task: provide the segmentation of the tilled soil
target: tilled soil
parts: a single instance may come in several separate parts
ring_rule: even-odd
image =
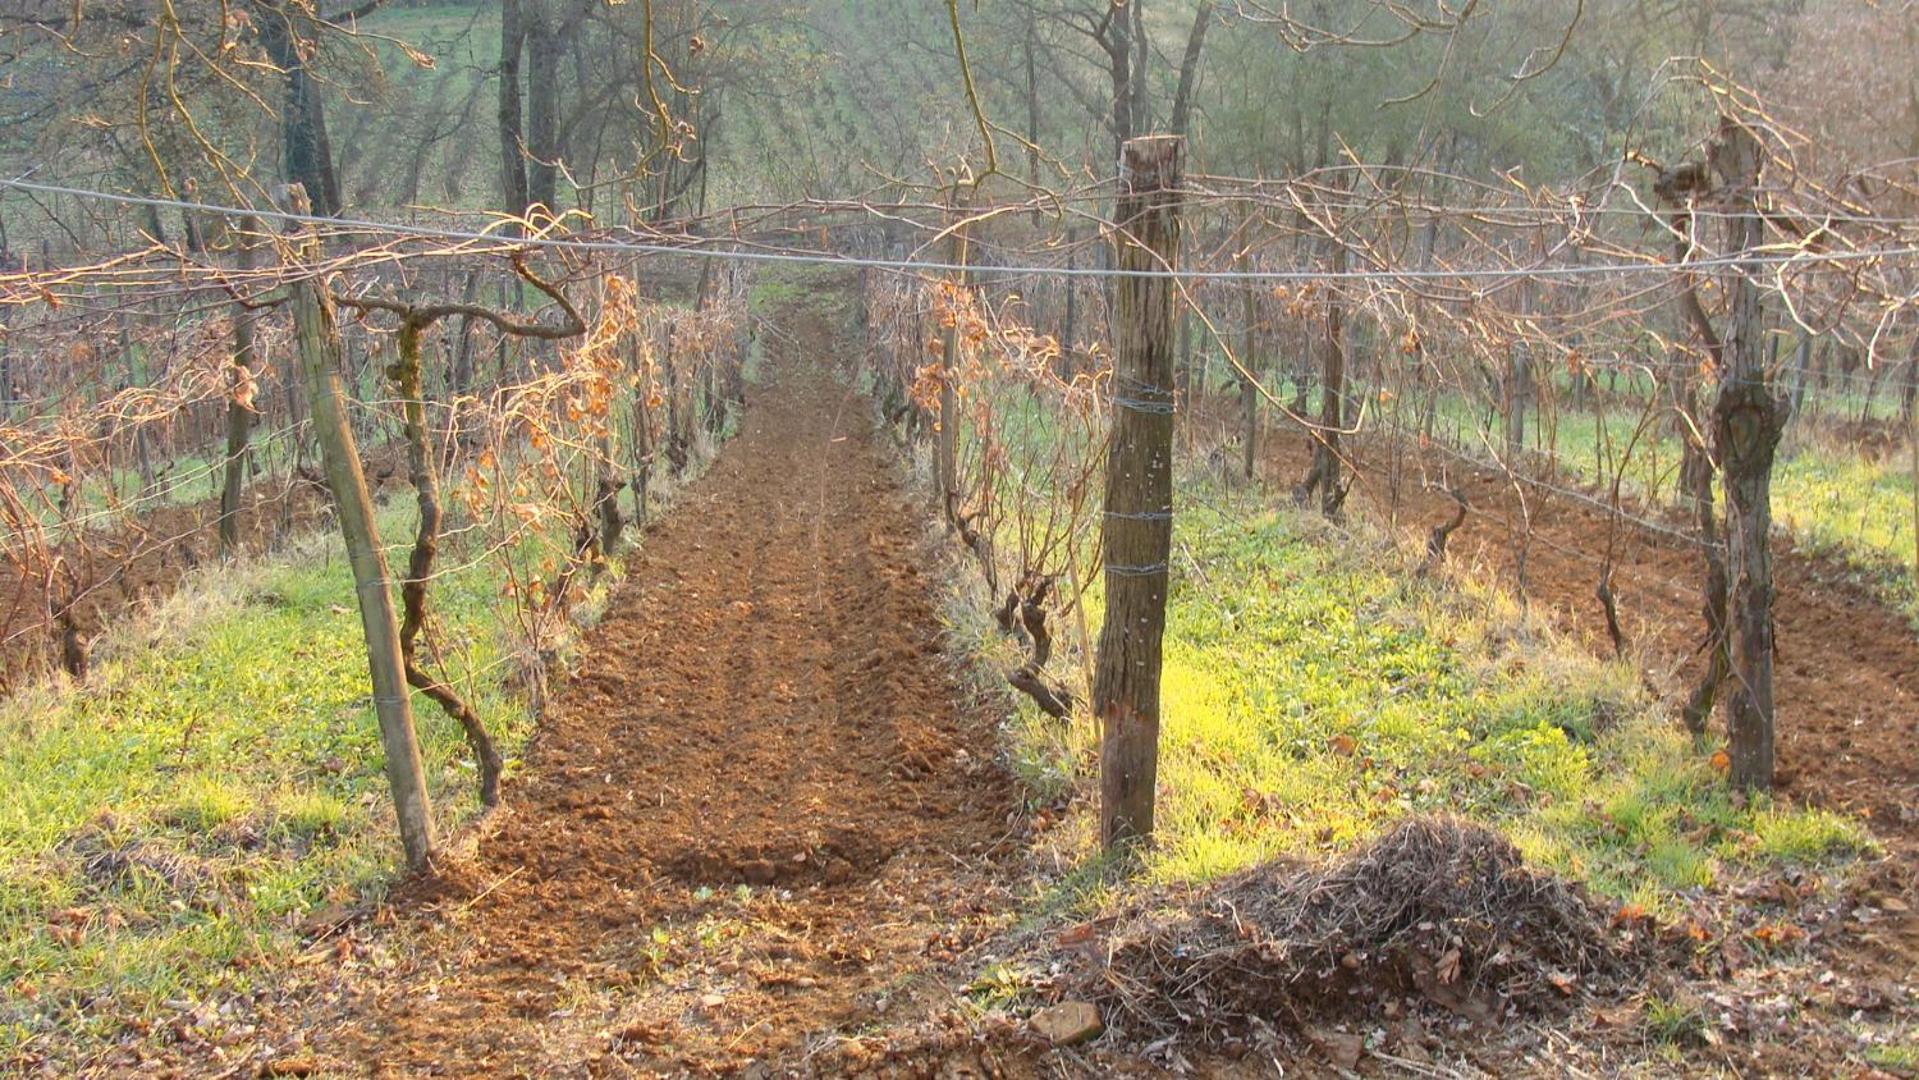
[[[740,433],[655,530],[551,701],[525,770],[507,788],[508,811],[469,861],[401,891],[390,965],[343,946],[350,960],[317,998],[331,1004],[278,1022],[305,1029],[316,1065],[354,1075],[441,1076],[728,1074],[760,1061],[832,1074],[859,1063],[861,1027],[887,1025],[940,982],[917,977],[936,970],[1007,912],[1005,862],[1017,852],[1013,782],[995,762],[992,720],[965,706],[953,667],[942,655],[933,584],[921,575],[923,516],[893,479],[855,394],[798,357],[828,355],[826,317],[801,308],[785,325],[772,383],[756,392]]]

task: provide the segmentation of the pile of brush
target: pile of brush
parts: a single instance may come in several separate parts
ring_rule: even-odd
[[[1179,914],[1139,914],[1112,937],[1104,969],[1096,973],[1097,995],[1151,1032],[1230,1030],[1246,1017],[1297,1022],[1369,1013],[1410,997],[1426,1000],[1477,1022],[1493,1024],[1513,1014],[1549,1014],[1587,991],[1607,993],[1646,965],[1643,936],[1616,932],[1610,917],[1578,887],[1554,875],[1528,868],[1509,840],[1481,826],[1446,818],[1407,819],[1364,849],[1324,864],[1268,863],[1218,883]]]

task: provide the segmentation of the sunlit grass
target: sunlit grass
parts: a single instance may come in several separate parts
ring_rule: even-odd
[[[113,1022],[152,1015],[164,1001],[244,989],[257,962],[298,947],[298,921],[314,909],[378,895],[398,860],[351,579],[337,541],[315,539],[280,559],[228,566],[194,576],[151,618],[120,623],[100,645],[95,672],[86,687],[35,689],[0,705],[0,863],[0,1050],[0,1059],[49,1024],[72,1034],[78,1002],[112,1000]],[[497,575],[483,563],[438,580],[433,598],[450,671],[508,749],[521,746],[532,725],[524,705],[501,692],[496,667],[504,650]],[[415,716],[440,827],[451,830],[477,810],[472,762],[460,730],[430,702],[416,697]],[[409,509],[397,505],[380,515],[385,537],[404,537],[412,526]]]
[[[1313,856],[1347,848],[1409,813],[1460,813],[1506,832],[1530,860],[1587,882],[1603,895],[1658,911],[1675,911],[1680,893],[1789,863],[1830,864],[1870,846],[1859,824],[1831,813],[1736,797],[1712,766],[1710,748],[1681,732],[1625,664],[1594,660],[1528,619],[1499,593],[1464,582],[1415,575],[1399,548],[1361,526],[1348,531],[1308,514],[1208,489],[1180,507],[1166,641],[1156,844],[1143,863],[1148,881],[1198,883],[1278,856]],[[1097,738],[1088,721],[1066,726],[1028,715],[1012,728],[1019,775],[1049,792],[1093,783]],[[1084,828],[1073,835],[1090,856],[1093,836]]]

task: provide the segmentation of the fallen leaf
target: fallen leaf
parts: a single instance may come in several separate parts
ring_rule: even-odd
[[[1096,933],[1096,929],[1093,923],[1083,923],[1069,928],[1058,935],[1057,940],[1058,944],[1065,946],[1084,943],[1093,939]]]
[[[1646,920],[1648,916],[1646,909],[1639,904],[1629,903],[1620,907],[1614,914],[1611,921],[1615,927],[1627,924],[1640,922]]]

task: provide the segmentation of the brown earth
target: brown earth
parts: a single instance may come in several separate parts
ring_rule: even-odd
[[[1015,788],[995,761],[992,719],[965,705],[953,668],[942,658],[933,584],[921,575],[923,519],[872,442],[864,404],[835,380],[782,355],[776,383],[758,392],[740,434],[653,533],[553,699],[524,769],[506,792],[510,809],[467,861],[401,890],[396,962],[377,937],[345,943],[309,1000],[270,1024],[303,1035],[315,1065],[351,1075],[446,1076],[729,1074],[756,1061],[833,1073],[863,1060],[862,1027],[889,1025],[946,979],[926,979],[1010,912],[1004,863],[1018,853]],[[824,315],[800,313],[778,347],[826,355]]]

